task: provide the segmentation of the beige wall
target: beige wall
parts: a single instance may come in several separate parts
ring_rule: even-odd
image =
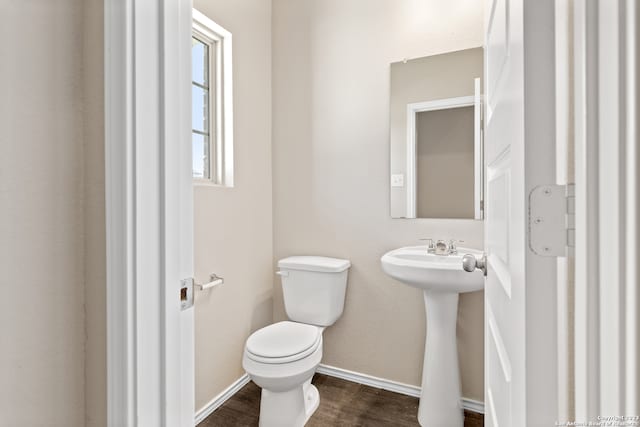
[[[389,118],[390,128],[389,132],[390,146],[390,174],[406,174],[407,156],[406,148],[407,132],[407,103],[431,101],[450,98],[474,95],[474,78],[483,78],[483,48],[472,48],[397,62],[390,65],[390,87]],[[403,187],[394,187],[390,189],[391,216],[395,218],[406,217],[407,185]]]
[[[206,280],[209,273],[214,272],[225,278],[225,285],[211,291],[196,292],[195,319],[196,365],[196,409],[199,409],[244,373],[241,365],[244,343],[251,332],[270,323],[272,319],[272,221],[271,146],[271,2],[263,0],[196,0],[194,6],[233,34],[235,165],[235,188],[226,188],[199,186],[195,187],[195,272],[197,280]]]
[[[83,144],[83,1],[79,0],[1,2],[0,10],[0,79],[2,86],[0,101],[0,262],[2,297],[0,301],[0,426],[69,427],[85,425],[84,373],[84,319]]]
[[[416,167],[416,209],[418,218],[474,218],[474,156],[475,152],[474,139],[474,106],[416,113],[417,146]]]
[[[350,0],[273,0],[273,118],[274,260],[293,254],[315,254],[348,258],[352,262],[343,317],[325,332],[323,363],[410,384],[419,385],[424,347],[424,305],[419,291],[387,278],[380,268],[379,259],[388,250],[405,245],[417,244],[420,237],[464,239],[469,247],[483,247],[483,222],[468,220],[391,220],[389,212],[389,64],[401,60],[482,45],[482,2],[463,0],[444,2],[437,0]],[[458,336],[463,395],[483,401],[483,293],[462,295],[460,302]],[[279,281],[274,275],[274,316],[276,320],[285,318]]]

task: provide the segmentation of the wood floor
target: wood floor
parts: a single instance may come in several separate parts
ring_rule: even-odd
[[[320,393],[320,405],[305,427],[384,427],[388,426],[399,427],[420,427],[417,421],[418,399],[412,397],[370,387],[316,373],[313,380]],[[223,405],[197,426],[200,427],[258,427],[260,396],[260,389],[251,381]],[[465,427],[484,427],[483,415],[465,411]]]

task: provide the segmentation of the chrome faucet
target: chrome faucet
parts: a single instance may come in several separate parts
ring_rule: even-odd
[[[429,238],[423,238],[422,241],[427,241],[427,252],[431,254],[442,255],[444,256],[449,255],[454,255],[458,253],[457,248],[457,243],[463,241],[457,241],[454,239],[450,239],[448,243],[444,240],[437,240],[435,245],[433,239]]]
[[[443,240],[439,240],[436,242],[435,253],[437,255],[449,255],[450,253],[450,249],[448,244]]]
[[[426,241],[427,243],[427,252],[430,253],[435,253],[436,250],[433,241],[433,239],[429,238],[423,238],[419,240]]]

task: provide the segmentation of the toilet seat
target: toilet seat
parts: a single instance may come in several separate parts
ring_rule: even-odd
[[[283,321],[265,327],[253,333],[248,339],[246,343],[246,354],[248,358],[259,363],[272,364],[280,364],[292,362],[302,359],[315,352],[320,345],[322,340],[322,329],[315,326],[311,325],[288,321]]]

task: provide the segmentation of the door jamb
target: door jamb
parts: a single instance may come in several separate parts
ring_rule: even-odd
[[[188,160],[180,156],[180,143],[187,134],[189,105],[188,72],[190,54],[180,41],[191,38],[191,0],[134,1],[106,0],[104,8],[105,89],[105,173],[107,302],[107,425],[115,427],[146,425],[169,426],[193,426],[193,394],[184,391],[193,380],[186,381],[181,372],[184,366],[193,366],[193,361],[184,360],[180,346],[193,341],[188,335],[194,331],[181,324],[186,312],[181,313],[179,296],[180,278],[192,275],[191,252],[185,256],[180,252],[185,243],[180,227],[191,226],[190,210],[191,194],[184,194],[183,172]]]
[[[637,127],[640,98],[637,79],[639,63],[638,34],[640,30],[640,9],[634,0],[621,0],[609,2],[574,2],[575,80],[576,251],[575,316],[575,409],[577,422],[595,421],[598,416],[612,415],[616,416],[637,415],[639,410],[639,373],[640,339],[638,331],[640,296],[637,287],[640,272],[638,267],[639,241],[638,221],[640,206],[640,162]]]

